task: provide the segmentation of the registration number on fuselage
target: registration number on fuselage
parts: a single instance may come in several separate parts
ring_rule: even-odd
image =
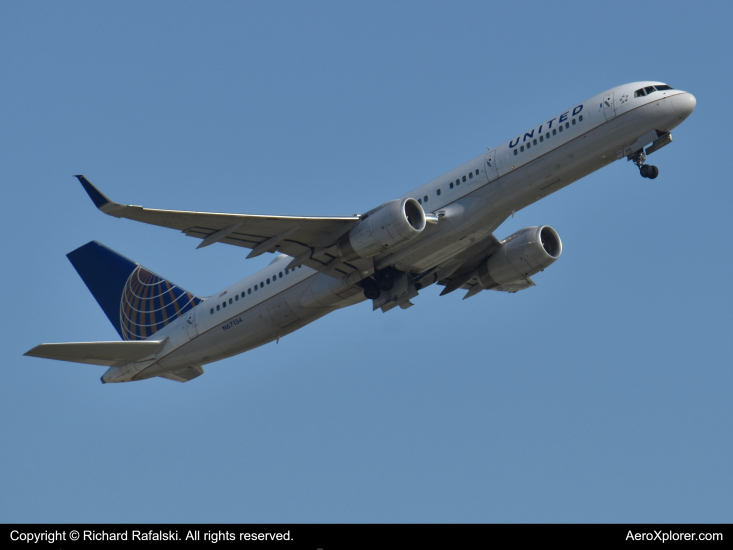
[[[226,331],[243,322],[241,318],[240,316],[240,318],[236,318],[229,322],[223,325],[222,324],[222,328],[225,332]]]

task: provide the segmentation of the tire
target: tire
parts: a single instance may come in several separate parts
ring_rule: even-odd
[[[381,291],[375,286],[373,287],[371,286],[364,289],[364,296],[368,299],[370,300],[374,300],[378,299],[381,294]]]
[[[647,178],[649,178],[651,170],[649,169],[652,168],[648,165],[642,165],[640,169],[640,173],[642,177]]]
[[[649,179],[655,179],[659,174],[659,169],[655,166],[650,166],[650,170]]]
[[[392,289],[393,287],[393,281],[389,280],[385,280],[383,279],[377,282],[379,290],[384,291],[388,291]]]
[[[388,268],[384,270],[375,274],[376,279],[378,288],[383,291],[388,291],[393,288],[394,282],[398,275],[394,270]]]

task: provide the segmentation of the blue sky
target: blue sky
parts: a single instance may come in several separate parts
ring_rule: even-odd
[[[5,304],[0,395],[0,521],[14,522],[729,522],[733,506],[731,258],[730,100],[731,8],[727,2],[672,2],[629,9],[599,3],[377,2],[94,2],[0,3],[0,150]],[[186,385],[162,380],[101,386],[103,368],[22,357],[40,342],[113,340],[116,333],[64,255],[95,239],[199,295],[209,295],[268,264],[271,255],[247,261],[241,249],[218,245],[195,251],[196,241],[173,231],[106,217],[95,209],[72,174],[83,173],[115,201],[161,208],[264,214],[347,215],[362,212],[428,181],[563,109],[616,85],[647,78],[666,82],[697,96],[697,110],[674,133],[674,143],[649,158],[661,171],[656,181],[641,179],[631,163],[617,162],[516,214],[496,232],[500,239],[527,225],[550,224],[559,232],[564,246],[562,258],[535,279],[539,286],[514,295],[486,292],[463,302],[458,293],[439,298],[440,286],[423,290],[411,309],[380,313],[363,304],[332,314],[280,341],[207,367],[205,375]]]

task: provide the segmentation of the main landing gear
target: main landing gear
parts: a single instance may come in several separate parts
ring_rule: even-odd
[[[374,300],[380,297],[381,293],[391,291],[395,282],[403,273],[391,267],[389,267],[375,273],[373,278],[364,279],[360,284],[364,290],[364,294],[367,299]]]
[[[659,169],[655,166],[643,164],[647,160],[647,156],[642,148],[641,150],[635,153],[630,159],[639,167],[641,176],[645,178],[651,179],[655,179],[659,174]]]
[[[360,285],[364,290],[364,295],[367,299],[371,300],[375,300],[379,298],[381,294],[381,291],[377,284],[375,280],[370,277],[361,281]]]

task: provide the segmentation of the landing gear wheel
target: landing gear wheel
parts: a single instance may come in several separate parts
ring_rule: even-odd
[[[367,299],[374,300],[378,299],[381,295],[381,291],[374,280],[369,278],[361,282],[361,285],[364,289],[364,295]]]
[[[375,286],[376,287],[369,287],[364,290],[364,295],[367,299],[371,300],[375,300],[379,298],[381,294],[381,293],[380,289]]]
[[[640,175],[645,178],[650,178],[652,173],[651,169],[652,167],[648,165],[642,165],[640,168]]]
[[[659,174],[659,169],[655,166],[650,166],[650,172],[648,176],[646,176],[650,179],[655,179]]]
[[[396,279],[399,273],[394,270],[388,268],[379,272],[375,273],[376,282],[379,289],[383,291],[388,291],[392,289],[394,284],[394,280]]]

